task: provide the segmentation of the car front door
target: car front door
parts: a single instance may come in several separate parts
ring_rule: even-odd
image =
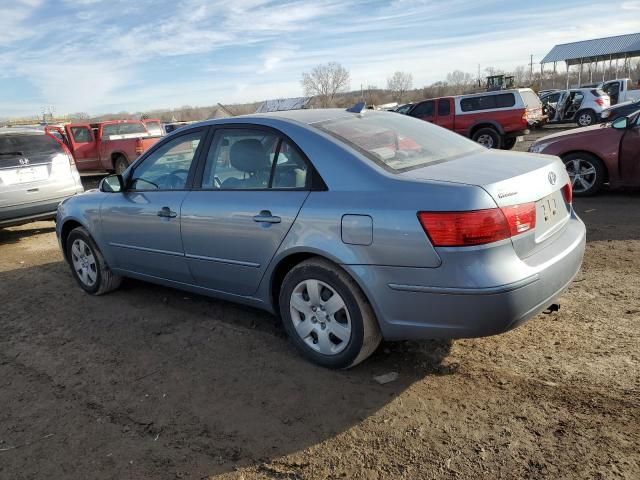
[[[230,294],[249,296],[255,293],[266,269],[292,225],[310,191],[311,166],[300,150],[288,139],[275,130],[244,126],[237,128],[224,128],[216,131],[201,168],[199,187],[188,193],[182,206],[182,239],[188,264],[197,285]]]
[[[619,161],[621,176],[621,180],[623,184],[631,186],[640,186],[640,115],[638,115],[634,126],[626,130],[621,141],[619,153]]]
[[[435,100],[429,100],[420,103],[411,111],[409,115],[426,121],[433,122],[435,114]]]
[[[454,130],[454,118],[452,105],[454,100],[451,98],[443,98],[438,100],[437,105],[437,111],[436,124],[450,130]]]
[[[204,143],[206,128],[188,131],[158,144],[127,175],[124,192],[106,194],[101,207],[102,233],[114,262],[115,268],[147,276],[191,284],[192,278],[185,259],[180,230],[181,206],[192,180],[197,158]]]

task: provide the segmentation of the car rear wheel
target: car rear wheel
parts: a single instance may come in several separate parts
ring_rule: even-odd
[[[500,134],[496,130],[492,128],[487,127],[485,128],[481,128],[474,133],[472,137],[473,140],[487,148],[500,149],[502,144]]]
[[[576,120],[577,124],[581,127],[585,127],[590,126],[596,123],[597,119],[595,113],[591,110],[585,110],[579,112],[576,116]]]
[[[127,160],[124,156],[120,155],[119,155],[115,158],[114,163],[114,169],[116,174],[121,175],[122,175],[127,168],[128,168],[129,164]]]
[[[101,295],[116,289],[120,286],[122,278],[112,272],[106,263],[100,251],[86,229],[82,227],[77,227],[71,231],[66,241],[67,255],[67,260],[70,266],[73,275],[81,288],[87,292],[94,295]]]
[[[293,343],[306,358],[319,365],[330,368],[349,368],[363,361],[373,353],[381,341],[381,334],[373,310],[355,281],[344,271],[332,263],[322,259],[311,259],[298,264],[284,278],[279,297],[280,311],[285,329]]]
[[[605,175],[605,168],[601,160],[591,154],[579,152],[562,157],[564,163],[572,183],[573,192],[575,196],[588,196],[593,195],[599,191],[604,183]]]

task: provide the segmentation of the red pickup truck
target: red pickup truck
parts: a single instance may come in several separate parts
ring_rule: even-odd
[[[416,103],[405,114],[433,123],[461,134],[489,148],[510,149],[514,147],[518,137],[528,133],[528,128],[534,126],[542,124],[547,120],[542,111],[542,105],[537,95],[530,89],[513,89],[431,99]]]
[[[160,135],[150,133],[143,122],[135,120],[116,120],[97,123],[75,123],[62,126],[49,126],[45,128],[47,132],[66,144],[75,159],[76,166],[79,171],[114,171],[120,174],[142,153],[159,139]]]

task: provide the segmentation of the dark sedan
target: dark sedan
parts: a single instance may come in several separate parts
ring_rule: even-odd
[[[614,105],[602,111],[600,115],[600,122],[614,122],[617,118],[626,116],[640,110],[640,99]]]

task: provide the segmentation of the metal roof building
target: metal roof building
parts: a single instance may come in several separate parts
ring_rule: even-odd
[[[581,80],[583,65],[587,64],[592,78],[591,64],[595,63],[595,69],[597,73],[599,63],[609,62],[610,70],[615,60],[616,73],[618,69],[618,61],[623,60],[623,69],[630,69],[629,59],[640,56],[640,33],[628,34],[556,45],[540,62],[543,70],[545,64],[553,63],[555,68],[557,62],[564,62],[568,71],[571,66],[580,65],[580,71],[579,76]],[[605,63],[603,70],[603,81],[604,75]]]

